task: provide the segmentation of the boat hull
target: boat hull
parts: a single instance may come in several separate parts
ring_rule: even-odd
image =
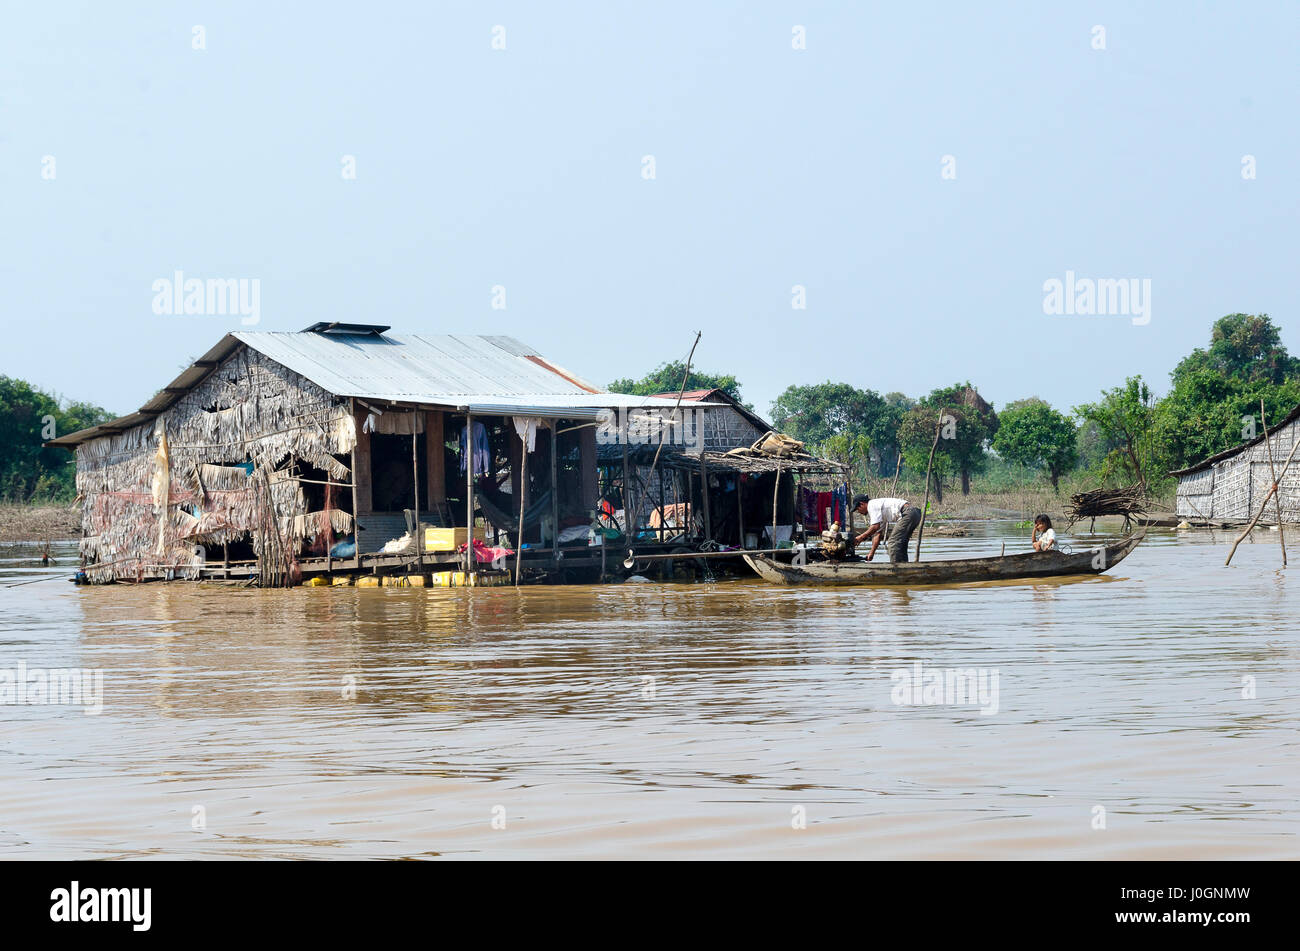
[[[1139,531],[1116,542],[1069,553],[1056,551],[1023,553],[983,558],[912,562],[898,564],[857,562],[832,563],[825,562],[802,565],[785,564],[761,555],[745,555],[745,560],[762,579],[775,584],[820,586],[885,585],[905,586],[968,583],[1100,574],[1122,561],[1145,538],[1145,531]]]

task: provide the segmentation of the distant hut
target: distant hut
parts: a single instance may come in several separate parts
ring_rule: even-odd
[[[1269,450],[1261,433],[1254,438],[1232,448],[1211,456],[1192,466],[1168,473],[1178,479],[1176,498],[1176,515],[1190,520],[1223,521],[1246,521],[1253,517],[1273,482]],[[1269,437],[1274,465],[1279,472],[1300,433],[1300,405],[1274,428],[1270,428]],[[1300,453],[1297,460],[1279,483],[1279,497],[1283,522],[1300,521]],[[1271,523],[1277,520],[1274,506],[1270,501],[1260,521]]]

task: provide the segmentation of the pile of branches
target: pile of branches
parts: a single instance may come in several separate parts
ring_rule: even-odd
[[[1068,514],[1071,526],[1080,519],[1089,518],[1093,519],[1103,516],[1124,516],[1126,529],[1132,517],[1136,515],[1144,515],[1147,511],[1147,499],[1144,485],[1140,482],[1124,488],[1110,489],[1099,489],[1071,496]]]

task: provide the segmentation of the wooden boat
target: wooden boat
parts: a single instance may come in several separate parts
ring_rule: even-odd
[[[990,557],[900,563],[880,562],[810,562],[801,566],[777,561],[767,556],[745,554],[745,560],[761,578],[772,583],[787,585],[931,585],[1041,578],[1102,573],[1122,561],[1145,537],[1145,530],[1141,530],[1116,542],[1072,551],[1029,552]]]

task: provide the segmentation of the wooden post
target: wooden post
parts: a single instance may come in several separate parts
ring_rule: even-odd
[[[420,490],[418,458],[418,443],[417,422],[419,418],[418,413],[413,411],[411,416],[412,422],[412,452],[413,474],[413,498],[414,514],[412,530],[417,556],[418,573],[422,573],[424,541],[419,528],[420,520],[419,494]]]
[[[620,437],[622,441],[622,459],[623,467],[622,490],[622,499],[624,512],[623,535],[630,548],[633,543],[630,524],[631,516],[631,481],[626,427],[620,427]]]
[[[666,510],[665,487],[663,470],[659,469],[659,507],[660,515],[659,540],[662,545],[664,541],[665,534]]]
[[[781,471],[781,463],[778,459],[778,466],[776,472],[774,486],[772,512],[772,525],[770,539],[770,546],[773,550],[777,548],[776,532],[777,520],[777,512]]]
[[[1263,426],[1271,473],[1273,481],[1277,483],[1277,476],[1265,414],[1264,402],[1262,397],[1260,401],[1261,417],[1261,422]],[[1287,568],[1287,555],[1286,551],[1281,507],[1279,494],[1274,492],[1274,499],[1281,549],[1283,567]]]
[[[361,433],[356,432],[355,399],[350,399],[349,406],[352,417],[354,430],[354,445],[350,453],[351,468],[351,487],[353,516],[354,556],[353,570],[359,570],[361,563],[361,554],[357,481],[358,477],[358,456],[356,445],[360,438]]]
[[[517,539],[515,581],[516,588],[520,585],[522,552],[523,544],[525,507],[527,487],[527,460],[529,455],[525,433],[520,435],[521,443],[521,466],[518,476],[520,509]]]
[[[926,489],[921,521],[918,527],[918,535],[915,550],[914,560],[919,562],[919,556],[930,490],[930,477],[933,460],[942,428],[946,408],[941,408],[934,438],[928,460],[925,485]]]
[[[474,497],[473,480],[474,461],[473,456],[473,415],[467,412],[465,419],[465,437],[464,460],[466,471],[467,505],[467,541],[465,569],[467,575],[473,571],[473,563],[474,555],[472,543],[474,539],[473,528]]]
[[[743,495],[742,490],[743,478],[742,480],[743,473],[738,472],[736,475],[737,491],[737,510],[739,526],[739,542],[742,550],[746,548],[743,512]]]
[[[445,441],[444,430],[445,414],[440,411],[425,411],[424,415],[426,442],[425,462],[426,474],[426,499],[429,503],[431,516],[436,514],[440,519],[450,515],[446,505]]]
[[[688,541],[692,534],[691,530],[694,525],[694,516],[695,512],[693,496],[694,474],[687,469],[686,504],[686,524]]]
[[[1300,448],[1300,438],[1294,438],[1292,448],[1282,469],[1276,478],[1261,504],[1259,510],[1246,527],[1241,535],[1235,540],[1225,561],[1225,566],[1230,564],[1232,558],[1238,546],[1251,532],[1261,516],[1270,498],[1277,493],[1280,479],[1284,478],[1296,453],[1297,448]]]
[[[559,493],[558,476],[558,419],[551,421],[550,431],[551,435],[550,443],[551,449],[550,469],[551,481],[552,544],[551,549],[552,572],[558,570],[559,550],[559,544],[558,537],[559,533],[558,518],[559,506],[558,497]]]
[[[706,541],[713,541],[709,496],[709,490],[708,469],[703,450],[701,450],[700,463],[703,509]]]

